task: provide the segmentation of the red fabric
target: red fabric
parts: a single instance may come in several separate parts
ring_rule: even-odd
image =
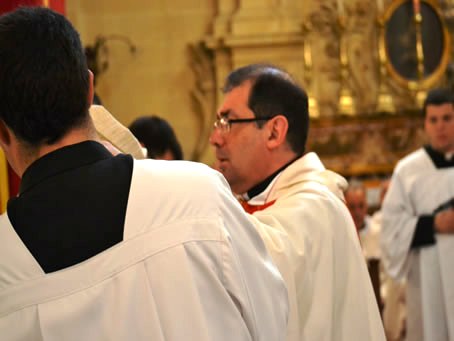
[[[40,6],[44,5],[44,0],[0,0],[0,14],[4,13],[9,12],[20,6]],[[62,14],[65,14],[65,0],[48,0],[48,7]]]
[[[42,4],[42,0],[1,0],[0,3],[0,13],[4,13],[9,12],[20,6],[38,6]]]
[[[49,8],[50,8],[64,15],[65,15],[65,1],[63,0],[49,0]]]
[[[10,197],[14,197],[18,194],[19,190],[20,183],[20,179],[17,174],[13,171],[9,165],[8,166],[8,170],[9,190],[9,195]]]
[[[242,200],[240,200],[240,203],[243,208],[247,213],[251,214],[257,211],[260,211],[265,209],[268,207],[272,206],[275,202],[277,200],[272,201],[262,205],[251,205],[247,202]]]

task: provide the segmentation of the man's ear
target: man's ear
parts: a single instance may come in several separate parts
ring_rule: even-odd
[[[11,136],[10,132],[5,123],[1,118],[0,120],[0,147],[5,150],[11,143]]]
[[[94,92],[94,75],[91,70],[88,70],[89,76],[89,88],[87,102],[89,107],[93,104]]]
[[[267,130],[268,135],[267,144],[268,148],[274,149],[280,146],[286,142],[286,138],[288,130],[288,121],[286,117],[282,115],[277,115],[267,122],[268,132]]]

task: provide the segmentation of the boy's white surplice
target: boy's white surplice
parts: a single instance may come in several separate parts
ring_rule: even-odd
[[[384,264],[391,276],[395,278],[407,276],[407,340],[424,341],[454,341],[454,235],[436,235],[436,244],[415,249],[410,249],[411,244],[419,216],[432,214],[439,205],[454,197],[454,167],[436,168],[430,157],[424,149],[419,149],[399,162],[395,169],[391,183],[383,205],[382,248]]]
[[[224,179],[208,167],[191,163],[146,160],[135,162],[124,232],[124,241],[88,260],[72,267],[46,275],[15,233],[6,214],[0,217],[0,339],[9,341],[22,340],[70,341],[93,340],[175,340],[195,340],[199,341],[224,340],[263,340],[276,341],[285,339],[288,307],[285,285],[267,253],[261,239],[233,197]]]

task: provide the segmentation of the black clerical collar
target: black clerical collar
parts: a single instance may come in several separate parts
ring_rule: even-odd
[[[451,159],[447,160],[444,153],[437,151],[430,146],[431,145],[425,145],[424,148],[436,167],[439,168],[443,168],[454,167],[454,157],[451,157]]]
[[[19,191],[19,195],[20,195],[29,190],[37,184],[54,175],[60,173],[105,159],[113,157],[111,153],[100,143],[93,141],[86,141],[61,148],[45,155],[32,163],[26,170],[23,175]]]
[[[297,159],[301,157],[301,155],[298,155],[297,157],[293,159],[261,182],[253,187],[245,193],[245,199],[248,200],[256,196],[264,191],[277,175],[291,164]]]

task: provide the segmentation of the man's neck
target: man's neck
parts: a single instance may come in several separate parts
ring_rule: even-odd
[[[273,180],[276,176],[291,164],[297,159],[300,157],[294,155],[293,158],[286,160],[286,162],[279,165],[279,167],[275,167],[271,173],[270,171],[267,177],[251,188],[245,193],[243,195],[245,199],[249,199],[255,196],[264,191],[267,187]]]
[[[432,145],[429,145],[432,150],[434,150],[436,152],[446,156],[446,155],[450,155],[454,154],[454,147],[452,148],[445,148],[442,150],[434,148]]]
[[[21,178],[25,171],[32,163],[45,155],[62,148],[71,145],[83,142],[88,140],[92,140],[99,141],[96,131],[91,121],[89,123],[77,128],[74,128],[65,135],[59,140],[55,143],[51,144],[43,144],[32,150],[24,150],[22,155],[24,155],[22,165],[18,171],[18,174]],[[26,147],[23,148],[27,149]]]

